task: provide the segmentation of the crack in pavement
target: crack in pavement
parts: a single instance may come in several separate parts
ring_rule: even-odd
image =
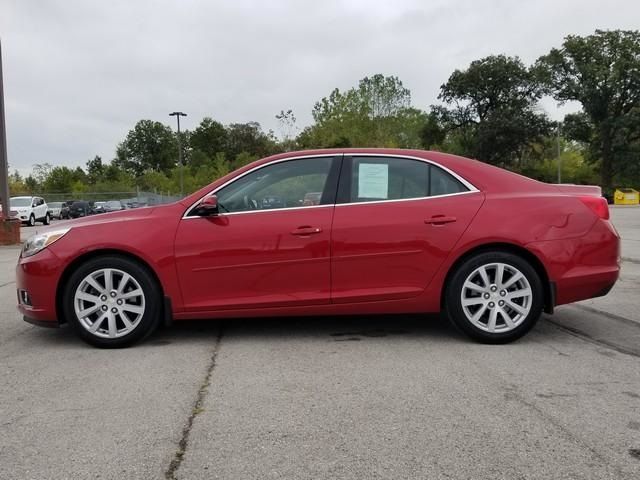
[[[217,336],[206,372],[205,377],[198,390],[195,401],[192,407],[191,412],[183,429],[181,437],[178,443],[178,447],[165,473],[165,479],[170,480],[176,480],[176,474],[185,456],[189,442],[190,433],[196,417],[203,412],[203,404],[209,388],[213,372],[216,366],[216,361],[223,333],[223,324],[221,326]]]

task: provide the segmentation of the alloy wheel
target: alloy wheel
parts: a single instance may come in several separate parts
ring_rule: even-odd
[[[496,262],[483,265],[472,271],[464,281],[460,299],[463,311],[466,317],[473,325],[482,330],[491,333],[503,333],[511,331],[518,327],[527,317],[530,313],[533,301],[533,295],[531,286],[525,275],[517,268],[509,264]]]
[[[140,283],[130,274],[116,268],[103,268],[94,271],[84,277],[76,289],[73,302],[74,310],[80,325],[92,335],[103,338],[119,338],[131,333],[138,325],[143,317],[145,310],[145,295]]]

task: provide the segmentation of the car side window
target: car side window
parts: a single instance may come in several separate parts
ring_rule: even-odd
[[[388,157],[362,157],[352,159],[351,174],[350,202],[354,203],[372,201],[406,199],[427,197],[429,186],[429,164],[416,160]]]
[[[450,194],[463,192],[469,190],[460,181],[447,172],[438,167],[431,165],[430,186],[430,196],[434,196]]]
[[[439,167],[423,161],[411,159],[394,157],[355,157],[347,161],[347,168],[340,181],[339,194],[339,203],[358,203],[376,201],[412,199],[423,198],[467,191],[467,187],[452,175]]]
[[[264,210],[319,205],[326,187],[333,161],[333,157],[321,157],[286,161],[266,166],[247,174],[216,192],[218,199],[218,205],[221,213],[246,212],[244,211]]]

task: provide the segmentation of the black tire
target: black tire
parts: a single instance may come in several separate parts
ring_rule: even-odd
[[[544,302],[543,286],[540,277],[531,264],[519,256],[511,253],[496,251],[487,251],[473,256],[464,261],[455,271],[451,277],[445,293],[445,309],[450,320],[458,329],[473,339],[483,343],[496,344],[502,344],[511,342],[521,337],[534,327],[542,313]],[[512,330],[500,332],[489,332],[478,327],[466,315],[462,305],[462,298],[463,286],[468,277],[478,268],[494,263],[501,263],[515,268],[525,277],[531,288],[532,295],[529,313]]]
[[[29,225],[27,226],[33,227],[35,226],[36,220],[34,214],[31,214],[27,223]]]
[[[44,218],[42,223],[44,224],[42,225],[49,225],[50,223],[50,218],[49,213],[47,213]]]
[[[93,258],[84,263],[71,274],[64,291],[62,301],[62,309],[66,320],[82,340],[94,346],[102,348],[120,348],[127,347],[145,338],[155,330],[160,322],[162,311],[162,291],[156,280],[146,267],[137,262],[122,256],[109,255]],[[92,333],[82,325],[75,312],[74,305],[74,295],[81,283],[89,274],[105,268],[116,269],[125,272],[135,279],[140,286],[144,295],[145,308],[141,319],[132,331],[122,336],[114,338],[105,338]]]

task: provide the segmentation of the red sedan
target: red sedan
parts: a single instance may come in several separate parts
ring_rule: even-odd
[[[550,313],[558,305],[604,295],[611,289],[619,276],[619,236],[609,220],[609,210],[597,187],[560,186],[542,183],[474,160],[436,152],[383,149],[338,149],[287,153],[259,160],[234,172],[174,204],[123,211],[75,220],[30,238],[24,245],[17,268],[18,308],[28,322],[51,327],[68,322],[85,341],[100,347],[126,346],[146,336],[164,321],[201,318],[439,312],[443,310],[458,328],[480,342],[505,343],[521,337],[535,325],[543,310]]]

